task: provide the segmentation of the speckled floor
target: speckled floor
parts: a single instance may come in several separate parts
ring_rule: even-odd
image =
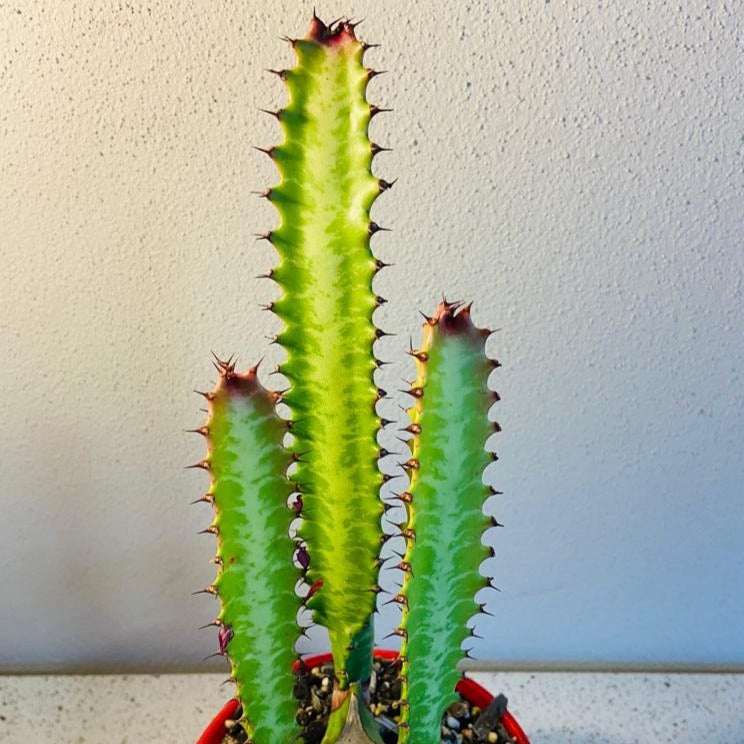
[[[657,674],[545,673],[472,673],[473,677],[492,691],[503,691],[511,701],[509,707],[535,744],[648,744],[673,742],[681,744],[744,744],[744,675],[718,674]],[[211,674],[178,675],[0,676],[0,742],[11,744],[150,744],[193,744],[204,726],[230,695],[229,689],[218,687],[223,677]]]

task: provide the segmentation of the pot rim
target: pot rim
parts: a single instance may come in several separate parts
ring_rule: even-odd
[[[199,738],[196,744],[220,744],[225,731],[224,722],[234,714],[239,705],[239,701],[234,697],[224,705]],[[456,685],[456,691],[473,704],[483,708],[487,707],[494,697],[488,690],[470,678],[463,676]],[[507,710],[503,715],[501,721],[508,733],[517,739],[518,744],[530,744],[526,735],[516,720]],[[316,666],[330,661],[333,656],[329,653],[322,653],[308,656],[302,660],[308,666]],[[398,657],[398,652],[393,650],[375,648],[374,656],[387,660],[392,660]]]

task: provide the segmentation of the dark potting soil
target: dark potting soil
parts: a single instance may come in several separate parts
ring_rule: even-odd
[[[483,710],[461,698],[446,711],[442,719],[442,744],[516,744],[516,740],[511,738],[500,721],[501,712],[505,707],[505,700],[501,697],[496,699],[489,709]],[[333,684],[333,664],[329,662],[312,668],[300,666],[294,691],[298,699],[297,721],[302,728],[302,734],[305,744],[320,744],[325,731],[330,710],[330,703]],[[369,689],[370,709],[379,724],[381,737],[386,744],[396,744],[400,693],[399,666],[398,661],[388,661],[377,658],[374,662],[374,670]],[[248,740],[244,729],[238,724],[230,724],[221,744],[245,744]],[[234,717],[239,718],[241,713],[239,708]]]

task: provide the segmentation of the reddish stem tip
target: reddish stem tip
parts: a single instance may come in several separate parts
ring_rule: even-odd
[[[308,33],[306,38],[315,42],[329,46],[336,46],[345,43],[357,41],[354,29],[355,25],[347,18],[340,19],[327,25],[318,17],[314,9]]]

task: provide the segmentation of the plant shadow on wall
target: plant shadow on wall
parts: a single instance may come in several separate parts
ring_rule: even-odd
[[[214,507],[214,519],[205,531],[217,537],[217,577],[203,592],[220,598],[221,611],[211,624],[218,629],[218,652],[228,658],[241,707],[239,726],[255,744],[291,741],[299,735],[314,741],[298,715],[297,678],[307,671],[294,646],[313,623],[328,629],[332,666],[325,684],[330,709],[320,732],[323,741],[379,741],[387,726],[399,743],[440,740],[444,712],[459,704],[457,662],[470,653],[461,647],[474,633],[469,623],[486,609],[475,594],[492,584],[478,569],[493,551],[480,540],[497,522],[482,511],[492,491],[481,479],[494,455],[485,450],[486,441],[499,427],[488,414],[498,395],[489,389],[488,376],[499,364],[484,353],[490,331],[474,326],[469,305],[442,300],[433,315],[425,318],[421,343],[407,349],[416,364],[416,379],[406,391],[408,422],[403,426],[379,416],[378,405],[388,394],[377,386],[375,344],[385,333],[374,323],[375,310],[386,301],[373,290],[375,275],[386,267],[372,253],[371,243],[382,228],[370,219],[371,204],[393,184],[372,174],[372,158],[384,148],[368,140],[369,121],[382,110],[366,101],[367,84],[377,73],[362,62],[369,45],[358,41],[353,24],[345,19],[328,27],[314,15],[306,38],[289,40],[297,56],[297,66],[274,72],[288,88],[289,104],[272,114],[282,127],[284,141],[264,151],[277,166],[281,180],[263,193],[279,212],[280,226],[262,236],[275,247],[280,261],[267,275],[281,292],[268,307],[284,324],[275,340],[287,353],[277,370],[288,382],[284,390],[268,390],[258,380],[258,366],[240,373],[231,359],[215,361],[219,378],[213,390],[202,393],[208,404],[208,421],[196,431],[207,439],[207,457],[194,466],[208,472],[212,485],[199,500]],[[401,618],[393,634],[402,644],[395,668],[396,699],[386,722],[368,707],[368,698],[380,675],[373,665],[374,620],[383,584],[388,584],[383,602],[399,606]],[[390,454],[377,443],[380,430],[393,430],[406,449],[394,499],[382,500],[381,488],[391,477],[381,474],[378,461]],[[400,570],[403,584],[392,588],[385,568]],[[385,514],[394,508],[406,516],[396,525]],[[397,547],[384,559],[380,550],[395,539]]]

